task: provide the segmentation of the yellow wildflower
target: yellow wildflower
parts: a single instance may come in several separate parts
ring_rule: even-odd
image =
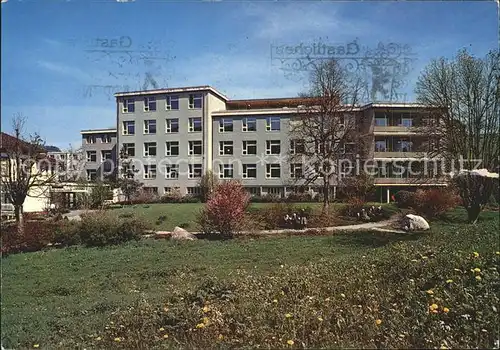
[[[427,294],[431,295],[435,294],[434,293],[432,289],[431,290],[427,290]]]
[[[342,293],[339,295],[343,298],[345,298],[345,294],[343,293]]]
[[[219,334],[218,337],[219,340],[223,340],[224,336],[221,334]]]
[[[207,317],[203,317],[202,320],[202,321],[204,324],[208,324],[209,323],[209,319]]]
[[[281,291],[281,295],[285,295],[284,291]]]
[[[285,316],[287,318],[291,318],[292,316],[292,314],[290,313],[286,313]]]
[[[101,337],[97,337],[96,340],[99,341],[101,340]]]
[[[376,325],[378,325],[382,324],[382,320],[381,319],[377,319],[375,322]]]
[[[317,321],[323,322],[323,318],[321,317],[316,318],[319,320]]]
[[[210,311],[210,308],[208,306],[204,306],[202,310],[203,310],[204,313],[206,313]]]
[[[479,253],[475,251],[474,250],[473,254],[475,258],[479,257]]]
[[[430,305],[429,308],[431,311],[438,309],[438,305],[434,303]]]
[[[162,327],[158,329],[160,330],[158,331],[164,331],[164,328]]]
[[[446,283],[451,284],[449,283],[453,283],[453,280],[452,279],[448,279],[447,281],[446,279]]]
[[[478,275],[474,278],[476,278],[476,280],[480,281],[482,279],[481,276]]]
[[[473,272],[480,273],[481,272],[480,268],[477,268],[477,267],[473,269]]]
[[[166,339],[168,338],[168,334],[164,334],[163,338]]]
[[[440,349],[448,349],[445,345],[441,345]]]
[[[449,308],[445,307],[444,306],[443,311],[444,313],[448,313],[449,312]]]
[[[204,323],[200,323],[196,325],[196,328],[200,329],[205,327],[205,324]]]
[[[35,348],[39,348],[39,344],[34,344],[33,347]]]
[[[118,337],[116,338],[114,338],[115,343],[116,342],[120,342],[122,340]]]
[[[273,303],[278,303],[278,301],[279,300],[275,299],[274,298]]]
[[[112,321],[110,321],[110,324],[113,325],[115,323]]]
[[[287,340],[287,344],[291,346],[294,345],[294,341],[292,340]]]
[[[496,251],[496,255],[500,255],[500,251]]]

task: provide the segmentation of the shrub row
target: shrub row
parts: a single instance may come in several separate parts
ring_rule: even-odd
[[[82,220],[78,222],[74,221],[25,221],[23,232],[18,232],[17,224],[2,225],[1,229],[2,247],[2,253],[6,254],[37,251],[47,247],[50,243],[63,246],[68,246],[82,244],[88,247],[102,246],[119,244],[131,240],[137,240],[149,230],[149,225],[143,220],[135,216],[125,217],[116,217],[110,212],[99,212],[81,216]]]
[[[412,209],[419,215],[423,216],[428,219],[439,217],[446,212],[461,204],[460,198],[452,188],[442,189],[433,189],[417,190],[416,192],[400,191],[395,194],[395,199],[399,208],[406,209]]]

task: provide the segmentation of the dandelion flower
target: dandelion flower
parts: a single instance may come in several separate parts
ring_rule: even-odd
[[[163,338],[166,339],[168,338],[168,334],[164,334]]]
[[[477,267],[473,269],[473,272],[480,273],[481,272],[480,268],[477,268]]]
[[[281,291],[281,295],[285,295],[284,291]]]
[[[196,325],[196,328],[201,329],[205,327],[205,324],[204,323],[200,323]]]
[[[158,331],[164,331],[164,328],[162,327],[158,329],[160,330]]]
[[[500,251],[496,251],[496,255],[500,255]]]
[[[114,338],[115,343],[116,342],[120,342],[122,340],[118,337],[116,338]]]
[[[382,320],[381,319],[377,319],[375,322],[376,325],[378,325],[382,324]]]
[[[224,336],[221,334],[219,334],[218,337],[219,340],[223,340]]]
[[[33,347],[35,348],[39,348],[39,344],[34,344]]]
[[[323,318],[321,317],[316,318],[319,320],[317,321],[323,322]]]
[[[342,293],[339,295],[343,298],[345,298],[345,294],[343,293]]]
[[[97,337],[96,340],[99,341],[101,340],[101,337]]]
[[[452,279],[448,279],[447,281],[446,279],[446,283],[450,284],[454,282],[453,281]]]
[[[291,318],[292,316],[292,314],[290,313],[286,313],[285,316],[287,318]]]
[[[449,312],[449,308],[445,307],[444,306],[443,311],[444,313],[448,313]]]
[[[203,321],[204,324],[208,324],[209,323],[209,319],[207,317],[203,317],[202,321]]]
[[[287,344],[291,346],[294,345],[294,341],[292,340],[287,340]]]
[[[204,306],[202,310],[203,310],[204,313],[206,313],[210,311],[210,308],[208,306]]]
[[[427,290],[427,294],[432,295],[434,294],[433,290],[431,289],[429,290]]]
[[[475,258],[479,257],[479,253],[475,251],[474,250],[473,254]]]
[[[476,280],[480,281],[482,279],[481,276],[477,275],[479,276],[474,277],[476,278]]]
[[[278,301],[279,300],[275,299],[274,298],[273,303],[278,303]]]
[[[110,321],[110,324],[113,325],[115,323],[112,321]]]

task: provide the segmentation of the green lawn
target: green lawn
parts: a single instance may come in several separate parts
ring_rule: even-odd
[[[178,204],[164,203],[162,204],[132,205],[117,209],[111,209],[119,215],[125,213],[134,213],[143,217],[158,230],[163,230],[168,231],[173,230],[175,226],[184,226],[189,230],[196,231],[198,228],[196,222],[197,216],[203,205],[202,203],[188,203]],[[309,206],[313,208],[321,208],[322,203],[314,202],[312,203],[297,203],[298,206]],[[263,207],[273,205],[269,203],[252,203],[250,207]],[[157,223],[157,221],[161,216],[165,216],[164,220]],[[335,207],[341,206],[343,204],[336,204],[330,204]],[[379,205],[381,204],[375,203],[373,205]]]
[[[293,339],[296,347],[377,347],[436,347],[444,339],[457,347],[491,347],[497,336],[491,306],[498,306],[498,283],[486,272],[498,246],[498,212],[483,213],[477,227],[463,224],[464,212],[459,210],[448,217],[450,222],[433,222],[431,233],[408,235],[356,233],[317,237],[291,237],[213,241],[177,242],[148,240],[107,248],[69,248],[9,256],[2,259],[2,342],[5,348],[32,348],[37,343],[41,349],[93,348],[203,348],[221,346],[226,348],[243,347],[292,347],[285,342]],[[434,321],[428,319],[426,289],[434,288],[437,295],[446,278],[454,278],[458,288],[439,295],[454,312],[459,312],[459,301],[472,295],[466,303],[483,313],[470,330],[457,320],[456,327],[445,336]],[[160,214],[166,207],[179,222],[187,221],[200,204],[154,205],[143,209]],[[470,274],[469,267],[481,266],[483,276],[482,287],[475,287],[479,282],[462,277],[452,269],[458,267]],[[380,329],[373,326],[375,316],[384,319],[385,332],[396,337],[380,338]],[[211,322],[204,330],[195,327],[204,314]],[[211,308],[219,310],[202,314],[201,308],[203,300],[209,300]],[[427,255],[422,266],[415,270],[412,258]],[[357,311],[357,304],[378,312],[370,312],[363,316]],[[469,262],[471,251],[478,251],[482,260]],[[411,305],[411,309],[423,308],[423,313],[411,314],[404,305]],[[416,289],[406,281],[412,277],[420,286]],[[170,334],[168,340],[158,333],[160,327]],[[395,302],[401,314],[389,312]],[[398,338],[399,332],[409,332],[410,337]],[[289,321],[283,316],[286,312],[295,315]],[[273,297],[280,302],[273,307]],[[346,293],[345,301],[338,295]],[[491,333],[478,332],[482,328]],[[170,310],[162,311],[166,304]]]

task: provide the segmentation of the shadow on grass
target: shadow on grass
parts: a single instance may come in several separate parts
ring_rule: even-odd
[[[334,236],[335,242],[337,244],[348,246],[375,247],[375,248],[398,242],[407,241],[413,241],[418,240],[429,234],[429,231],[422,232],[400,233],[395,233],[375,231],[358,231],[360,232],[341,233]]]

